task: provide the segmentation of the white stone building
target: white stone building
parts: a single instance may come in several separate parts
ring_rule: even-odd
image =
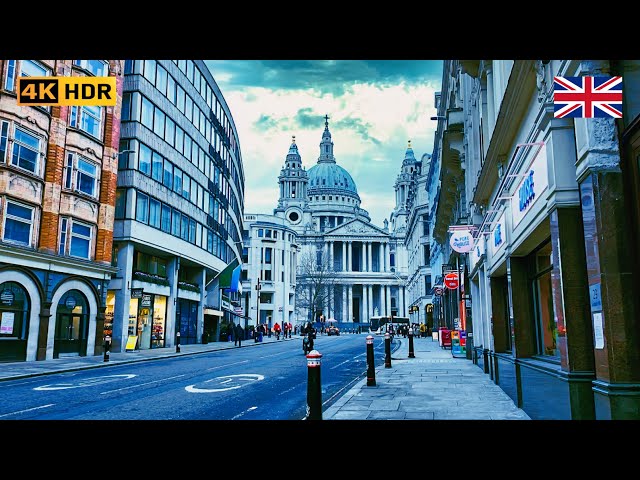
[[[336,273],[335,284],[321,310],[316,313],[316,321],[321,314],[326,318],[334,318],[342,323],[366,323],[373,314],[407,316],[405,285],[407,274],[407,260],[404,238],[406,211],[402,205],[406,194],[406,182],[400,180],[396,185],[397,204],[392,217],[391,232],[386,219],[382,228],[371,223],[369,214],[362,206],[354,180],[345,169],[338,165],[334,156],[334,146],[328,124],[328,117],[325,117],[325,128],[322,136],[317,164],[306,170],[294,138],[279,176],[280,194],[274,216],[284,223],[282,227],[272,225],[272,230],[288,233],[286,227],[296,233],[292,243],[287,240],[284,245],[285,256],[288,247],[292,258],[299,258],[309,252],[325,251]],[[290,284],[284,287],[283,293],[274,295],[273,310],[277,316],[280,305],[287,312],[295,311],[295,294],[292,303],[286,304],[294,287]],[[249,305],[255,305],[255,286],[257,279],[249,268],[249,284],[243,289],[249,293]],[[291,324],[300,323],[311,317],[309,312],[298,309]],[[260,219],[276,224],[276,220],[256,215],[256,222]],[[250,231],[252,243],[257,229],[252,227]]]

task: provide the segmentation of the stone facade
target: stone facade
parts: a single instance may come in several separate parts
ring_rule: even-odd
[[[0,66],[0,287],[7,299],[0,308],[4,327],[0,335],[0,361],[43,360],[65,355],[100,355],[104,344],[104,317],[107,283],[116,270],[111,265],[112,255],[113,211],[115,203],[116,167],[122,93],[122,60],[71,61],[67,60],[2,60]],[[116,78],[118,104],[114,107],[100,107],[91,111],[76,107],[26,107],[16,105],[16,83],[19,76],[52,76],[111,76]]]
[[[465,266],[464,287],[469,295],[473,358],[532,418],[547,419],[640,418],[640,379],[637,326],[638,298],[632,292],[633,278],[638,276],[638,255],[632,244],[638,245],[638,176],[633,147],[640,106],[633,100],[640,86],[634,74],[638,62],[517,60],[483,61],[456,60],[445,62],[434,158],[440,165],[441,188],[432,198],[434,213],[434,241],[440,246],[442,263],[459,262]],[[625,78],[623,118],[554,118],[553,99],[554,76],[621,75]],[[460,256],[447,249],[449,225],[468,225],[475,234],[475,246],[469,254]],[[448,311],[437,308],[447,323]]]

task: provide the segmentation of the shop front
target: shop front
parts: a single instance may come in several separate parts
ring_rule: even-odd
[[[66,356],[87,355],[87,344],[89,329],[89,323],[90,313],[87,299],[81,291],[77,290],[69,290],[62,295],[57,305],[53,351],[53,358],[58,358],[62,356]]]
[[[199,302],[178,297],[176,305],[176,317],[177,329],[180,333],[180,344],[193,344],[198,343],[198,332],[197,328],[198,324],[198,312]]]
[[[0,362],[25,361],[27,354],[27,339],[29,327],[30,307],[29,297],[27,292],[21,284],[11,281],[0,284]]]
[[[167,297],[163,295],[147,293],[142,293],[140,298],[131,298],[129,310],[129,319],[128,336],[137,336],[136,348],[140,350],[165,347],[166,314],[167,308]]]

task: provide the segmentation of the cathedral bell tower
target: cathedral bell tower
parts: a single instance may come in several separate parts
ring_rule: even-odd
[[[274,211],[274,215],[286,218],[293,225],[299,225],[303,218],[303,213],[307,208],[307,197],[308,173],[302,165],[301,157],[298,150],[294,135],[283,167],[278,178],[279,188],[279,193],[278,206]]]

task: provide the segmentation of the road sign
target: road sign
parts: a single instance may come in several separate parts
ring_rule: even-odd
[[[458,274],[456,273],[448,273],[444,278],[444,283],[447,288],[452,289],[457,289],[459,286],[459,281]]]

